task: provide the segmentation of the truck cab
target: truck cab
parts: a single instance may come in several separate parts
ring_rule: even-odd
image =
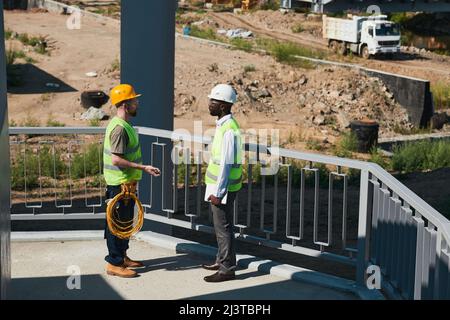
[[[362,22],[362,26],[361,30],[359,52],[363,57],[368,58],[368,55],[387,54],[392,54],[400,52],[400,29],[397,24],[387,20],[385,16],[373,16],[375,17],[370,17],[366,20]]]

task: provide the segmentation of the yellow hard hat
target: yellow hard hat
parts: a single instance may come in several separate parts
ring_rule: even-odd
[[[123,101],[139,97],[141,96],[141,94],[137,94],[132,86],[128,84],[120,84],[112,89],[110,93],[110,99],[112,104],[115,105]]]

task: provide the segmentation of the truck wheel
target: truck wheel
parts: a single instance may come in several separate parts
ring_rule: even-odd
[[[333,40],[331,40],[329,44],[329,48],[330,48],[332,52],[337,53],[338,51],[338,45],[337,41]]]
[[[345,42],[340,42],[338,45],[338,53],[342,55],[346,55],[347,53],[347,48]]]
[[[370,57],[370,55],[369,50],[367,46],[364,46],[361,51],[361,54],[364,59],[369,59]]]

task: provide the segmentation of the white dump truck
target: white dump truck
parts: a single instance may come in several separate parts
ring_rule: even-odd
[[[340,18],[328,17],[324,14],[323,19],[323,36],[328,42],[328,46],[335,52],[345,55],[349,50],[367,59],[376,55],[385,55],[392,56],[396,53],[400,52],[400,27],[395,23],[387,20],[387,16],[383,15],[369,16],[354,16],[351,18]]]

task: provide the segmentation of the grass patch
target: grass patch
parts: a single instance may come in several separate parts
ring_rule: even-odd
[[[372,148],[370,155],[369,161],[377,164],[381,166],[382,168],[387,169],[390,165],[389,161],[385,158],[381,152],[381,150],[377,148]]]
[[[247,52],[251,52],[253,49],[253,44],[250,42],[244,39],[240,38],[233,38],[232,40],[231,38],[230,44],[234,46],[236,50],[241,50]]]
[[[424,134],[432,133],[434,131],[430,128],[432,127],[425,128],[421,128],[415,127],[409,128],[403,127],[397,124],[395,124],[393,128],[393,131],[396,133],[403,135],[407,135]]]
[[[13,37],[12,36],[13,31],[9,29],[6,29],[4,32],[4,36],[5,40],[9,40]]]
[[[431,90],[433,95],[434,102],[434,106],[436,110],[450,108],[450,84],[446,83],[442,81],[439,81],[431,86]]]
[[[245,65],[244,67],[244,71],[245,73],[254,72],[256,71],[256,67],[252,64],[248,65]]]
[[[25,189],[25,183],[28,190],[39,186],[39,172],[41,177],[47,177],[54,178],[56,173],[56,177],[65,177],[67,171],[67,167],[61,157],[61,152],[55,149],[55,156],[53,156],[53,150],[48,146],[42,146],[39,153],[35,153],[28,149],[26,151],[26,160],[24,160],[23,154],[11,165],[11,189],[20,191]],[[27,178],[25,182],[25,168]]]
[[[46,124],[47,127],[65,127],[65,124],[56,120],[55,120],[50,116],[47,121]]]
[[[101,147],[98,143],[93,143],[88,145],[79,153],[74,156],[72,163],[72,177],[76,179],[81,178],[87,177],[96,176],[100,174],[103,163],[103,159],[101,153]]]
[[[256,42],[259,48],[265,50],[271,54],[278,62],[296,66],[306,68],[314,68],[314,64],[310,61],[297,58],[295,57],[299,56],[320,59],[326,58],[326,52],[303,47],[297,44],[290,42],[280,42],[275,40],[269,39],[257,39]]]
[[[205,39],[209,40],[218,41],[219,39],[214,29],[210,28],[204,29],[202,29],[195,25],[194,24],[191,28],[191,32],[190,35],[194,37]]]
[[[324,147],[320,141],[313,139],[311,139],[306,142],[306,148],[310,150],[321,151],[323,151],[325,149]]]
[[[334,148],[334,154],[339,157],[350,158],[352,157],[352,153],[357,151],[358,147],[358,141],[356,135],[352,132],[346,132],[345,131]]]
[[[271,10],[275,11],[280,9],[280,1],[278,0],[269,0],[259,6],[259,9],[262,10]]]
[[[411,15],[404,12],[400,12],[402,13],[392,13],[389,18],[390,20],[401,25],[403,25],[407,23],[411,18]]]
[[[303,24],[297,24],[295,25],[291,28],[291,31],[294,33],[300,33],[306,30],[304,28],[302,25]]]
[[[428,140],[424,141],[407,143],[406,144],[394,147],[393,154],[391,161],[391,166],[393,170],[403,173],[409,173],[418,171],[433,170],[450,166],[450,142],[446,141],[435,141]]]
[[[97,119],[93,119],[89,120],[89,126],[92,127],[99,127],[101,123],[101,120]]]
[[[110,69],[109,67],[108,72],[113,72],[120,71],[120,62],[118,58],[116,58],[111,64]]]
[[[48,48],[47,41],[45,36],[30,36],[26,33],[18,34],[17,38],[22,44],[33,47],[35,52],[36,52],[43,55],[48,54]]]
[[[24,122],[22,124],[23,127],[40,127],[41,125],[40,121],[38,119],[31,117],[33,116],[28,115]]]

